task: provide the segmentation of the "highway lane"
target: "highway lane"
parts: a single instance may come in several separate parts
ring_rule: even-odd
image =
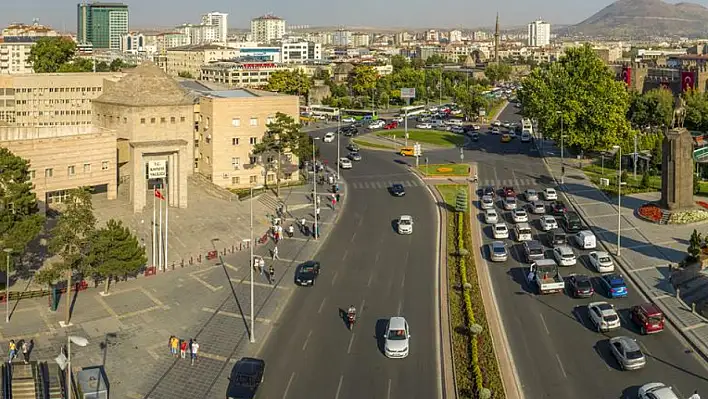
[[[435,286],[436,211],[427,190],[421,185],[408,187],[405,198],[393,198],[381,182],[413,180],[406,168],[394,162],[394,154],[363,150],[363,161],[355,162],[353,170],[341,170],[342,175],[349,183],[346,208],[317,257],[322,264],[322,271],[315,287],[297,289],[262,352],[268,367],[260,395],[267,398],[332,398],[339,399],[368,397],[429,399],[437,397],[438,374],[436,370],[436,325],[434,304]],[[387,359],[382,355],[379,338],[383,333],[385,319],[398,314],[406,316],[411,329],[411,351],[408,358],[401,360]],[[414,216],[414,234],[400,237],[393,229],[393,222],[401,213]],[[348,331],[338,311],[346,308],[353,303],[361,314],[352,333]],[[336,158],[336,143],[320,143],[322,156],[331,164]],[[342,155],[348,153],[342,146]]]
[[[497,299],[525,394],[530,398],[555,398],[564,397],[587,398],[636,397],[636,387],[648,382],[660,381],[673,386],[681,393],[680,397],[687,397],[695,388],[703,392],[708,391],[708,382],[705,377],[706,370],[694,354],[687,352],[687,346],[672,330],[649,336],[639,336],[627,319],[625,310],[644,301],[631,282],[629,299],[608,300],[596,284],[597,294],[591,299],[573,299],[564,294],[541,296],[534,295],[524,280],[524,263],[520,262],[520,247],[516,243],[512,249],[513,259],[505,263],[489,263]],[[501,144],[498,136],[483,134],[478,144],[474,144],[466,153],[479,164],[479,179],[481,184],[494,184],[497,188],[504,184],[513,184],[518,192],[529,187],[539,189],[553,185],[541,160],[528,144],[520,143],[517,138],[510,144]],[[607,338],[617,335],[627,335],[637,338],[648,357],[648,363],[645,369],[633,372],[619,371],[608,350]],[[623,327],[618,331],[602,334],[591,331],[584,306],[594,300],[604,300],[614,304],[623,314]],[[573,248],[579,256],[579,265],[561,268],[562,274],[581,273],[595,278],[599,275],[585,266],[587,252]],[[483,243],[492,242],[490,227],[482,223]],[[514,120],[513,108],[507,108],[499,120]],[[538,225],[535,219],[532,224],[535,229]]]

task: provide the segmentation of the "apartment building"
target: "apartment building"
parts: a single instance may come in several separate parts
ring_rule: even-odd
[[[20,23],[14,23],[3,29],[2,34],[3,37],[7,36],[24,37],[54,37],[60,35],[53,29],[35,22],[31,25]]]
[[[262,87],[266,85],[272,73],[281,70],[289,70],[292,68],[285,64],[270,62],[266,62],[248,61],[244,62],[236,61],[232,62],[224,61],[201,66],[200,79],[204,81],[226,85],[230,87]]]
[[[181,73],[183,74],[187,73],[195,78],[200,78],[202,66],[209,63],[219,61],[233,59],[239,56],[239,50],[219,45],[189,45],[180,47],[170,48],[166,50],[165,68],[168,75],[173,76],[177,76]]]
[[[371,37],[369,34],[363,33],[354,33],[352,34],[351,35],[351,45],[355,47],[368,47],[371,43]]]
[[[0,39],[0,75],[5,74],[25,74],[33,72],[32,65],[28,61],[31,49],[34,45],[36,41],[43,37],[59,36],[56,31],[48,27],[36,23],[29,25],[19,23],[12,24],[3,30]]]
[[[228,14],[214,11],[206,14],[202,15],[202,24],[209,26],[216,26],[217,36],[216,41],[220,43],[226,43],[228,34]]]
[[[102,94],[106,81],[116,81],[123,77],[123,73],[57,73],[53,74],[32,74],[0,76],[0,125],[19,127],[49,127],[72,126],[91,126],[92,116],[91,101]]]
[[[266,130],[266,125],[274,119],[277,112],[284,113],[299,121],[299,97],[248,89],[236,90],[210,92],[200,99],[200,130],[198,140],[198,172],[218,186],[229,188],[247,188],[251,186],[268,184],[273,185],[276,181],[276,174],[271,170],[264,174],[263,162],[277,162],[276,159],[260,159],[252,154],[254,145],[260,142]],[[282,170],[281,181],[297,181],[299,177],[297,171],[298,159],[291,154],[286,154],[282,160]]]
[[[252,40],[258,43],[269,43],[273,41],[280,40],[285,34],[286,21],[283,19],[269,14],[251,20],[251,40]]]
[[[156,50],[158,54],[164,55],[169,48],[179,47],[186,46],[191,44],[191,40],[189,36],[179,32],[166,32],[155,35],[155,40]]]
[[[528,45],[532,47],[542,47],[550,45],[551,35],[551,24],[539,19],[527,25],[528,37]]]
[[[304,42],[292,42],[282,43],[281,50],[282,62],[287,63],[301,62],[307,60],[322,60],[322,46],[318,43],[302,41]]]

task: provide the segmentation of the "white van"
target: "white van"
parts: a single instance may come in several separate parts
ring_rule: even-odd
[[[462,126],[463,124],[462,120],[458,119],[450,119],[446,121],[446,122],[448,126]]]
[[[597,240],[595,235],[589,230],[582,230],[574,235],[573,237],[575,241],[579,248],[584,249],[595,249],[597,245]]]
[[[528,223],[518,223],[515,227],[515,237],[518,242],[528,241],[532,241],[532,229]]]
[[[531,135],[530,131],[526,130],[523,130],[520,137],[520,141],[523,142],[530,142],[531,140]]]

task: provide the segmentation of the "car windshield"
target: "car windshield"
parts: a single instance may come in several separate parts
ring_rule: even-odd
[[[307,265],[302,267],[301,271],[303,274],[307,274],[314,273],[315,269],[313,265]]]
[[[493,248],[493,252],[497,254],[502,254],[506,253],[506,251],[505,247],[501,246],[494,246]]]
[[[502,232],[507,230],[506,226],[502,226],[504,225],[500,226],[496,226],[495,229],[498,231]]]
[[[388,336],[388,340],[396,340],[396,341],[400,340],[404,340],[406,339],[406,335],[404,330],[389,330]]]
[[[611,263],[611,259],[607,256],[601,256],[603,257],[599,257],[598,259],[600,263]]]
[[[506,200],[507,203],[515,203],[516,201],[514,197],[507,197]]]
[[[618,320],[619,319],[617,315],[605,315],[604,317],[603,315],[603,320],[607,322],[614,322]]]
[[[633,351],[628,351],[626,354],[626,358],[629,360],[635,360],[642,359],[643,357],[643,355],[641,351],[637,350]]]
[[[647,320],[649,324],[658,324],[662,322],[663,321],[663,317],[658,315],[656,315],[649,317]]]
[[[571,259],[575,257],[574,254],[570,253],[564,253],[566,254],[562,254],[562,258],[565,259]]]
[[[535,248],[528,248],[528,250],[529,254],[534,255],[539,255],[544,253],[543,248],[539,247]]]
[[[401,219],[400,222],[401,225],[409,225],[411,224],[411,220],[403,219]]]
[[[577,283],[577,287],[581,289],[588,289],[592,287],[590,280],[584,279],[578,279],[576,285]]]

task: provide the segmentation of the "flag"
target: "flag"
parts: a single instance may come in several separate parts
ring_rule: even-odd
[[[157,197],[159,199],[164,200],[165,198],[160,191],[161,190],[155,189],[155,197]]]

